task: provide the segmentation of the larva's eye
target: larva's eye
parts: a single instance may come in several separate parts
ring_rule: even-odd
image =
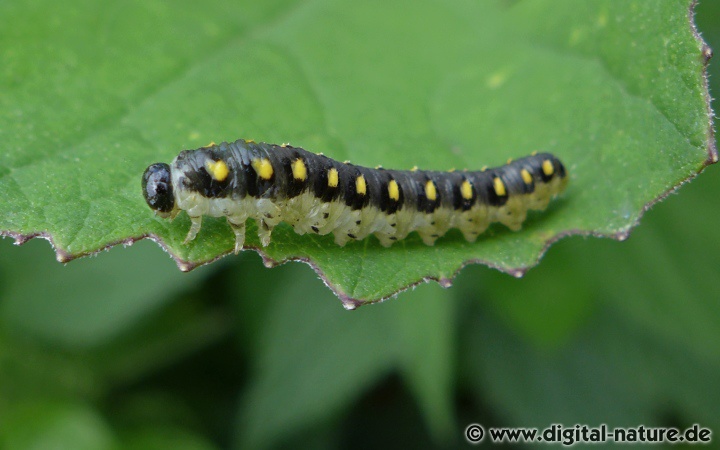
[[[175,202],[172,183],[171,179],[170,166],[164,163],[156,163],[149,166],[144,173],[142,179],[142,184],[143,194],[146,200],[147,204],[161,216],[165,217],[170,215],[174,208]]]

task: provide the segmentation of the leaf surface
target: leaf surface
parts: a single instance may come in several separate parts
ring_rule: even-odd
[[[294,258],[309,262],[348,307],[387,297],[424,279],[435,279],[448,286],[459,268],[478,261],[518,276],[535,264],[552,241],[573,233],[624,238],[649,206],[716,160],[704,68],[711,53],[694,32],[690,0],[657,3],[600,1],[442,2],[427,0],[386,3],[319,0],[192,4],[134,3],[115,8],[80,0],[60,6],[49,1],[0,5],[0,92],[0,232],[22,242],[35,235],[51,240],[62,262],[119,243],[150,237],[162,244],[185,270],[216,259],[232,251],[233,235],[223,219],[207,219],[196,241],[182,245],[190,221],[184,214],[171,223],[154,216],[142,199],[139,177],[149,163],[172,160],[180,150],[241,138],[278,143],[286,142],[360,165],[444,170],[498,165],[536,150],[553,152],[565,162],[571,177],[568,191],[543,214],[532,214],[520,233],[496,226],[471,245],[455,230],[427,248],[415,234],[386,250],[373,237],[338,248],[330,236],[297,236],[288,225],[275,230],[272,244],[261,251],[268,265]],[[261,247],[250,224],[247,247]]]

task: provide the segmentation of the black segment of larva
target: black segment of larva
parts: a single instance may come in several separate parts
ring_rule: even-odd
[[[284,193],[285,197],[290,198],[296,197],[304,190],[306,183],[306,178],[301,179],[297,178],[293,175],[293,164],[295,163],[295,159],[288,155],[279,155],[277,159],[278,163],[276,179],[276,191]]]
[[[455,172],[443,172],[441,176],[436,177],[434,180],[438,190],[442,207],[448,208],[454,210],[454,186],[458,184],[459,178]]]
[[[339,176],[339,185],[343,193],[345,204],[354,210],[361,209],[364,205],[367,199],[366,193],[358,194],[357,189],[358,179],[362,175],[359,169],[353,165],[349,164],[344,164],[338,168]]]
[[[523,193],[529,194],[534,192],[535,188],[535,177],[533,166],[526,162],[522,162],[517,168],[520,179],[524,186]],[[524,178],[529,175],[528,179]],[[527,175],[523,175],[524,171]]]
[[[441,193],[435,180],[441,172],[435,172],[417,171],[412,173],[416,182],[417,196],[417,209],[426,213],[431,213],[440,206],[441,200]],[[428,193],[434,193],[433,199],[429,197]]]
[[[472,173],[470,175],[473,179],[473,184],[476,188],[478,193],[478,200],[485,204],[498,207],[503,205],[507,202],[508,196],[506,195],[498,195],[498,194],[495,188],[495,179],[499,177],[499,169],[489,169],[484,171]]]
[[[523,181],[521,175],[520,170],[521,169],[511,164],[504,166],[501,170],[501,179],[509,195],[518,194],[526,194],[526,185]]]
[[[388,197],[388,202],[386,212],[389,214],[393,214],[403,207],[404,201],[404,192],[403,187],[392,175],[392,173],[386,173],[387,181],[385,187],[385,191]],[[397,187],[397,195],[392,197],[390,195],[390,191]],[[393,182],[395,186],[392,186]],[[395,226],[392,223],[391,226]]]
[[[158,183],[146,173],[161,163],[150,166],[143,178],[143,192],[150,207],[163,216],[173,217],[183,210],[191,214],[193,225],[186,241],[192,240],[199,229],[202,215],[227,217],[236,233],[236,250],[242,248],[245,233],[244,224],[249,217],[257,221],[262,244],[268,245],[272,228],[282,221],[290,223],[298,233],[334,234],[336,242],[341,245],[351,239],[362,239],[373,232],[383,245],[389,245],[415,230],[430,245],[449,228],[459,228],[470,242],[485,230],[490,222],[499,221],[514,230],[519,229],[528,209],[544,209],[550,199],[564,190],[567,180],[567,172],[560,160],[546,152],[510,161],[506,165],[479,171],[442,171],[376,169],[345,163],[289,145],[276,145],[239,140],[231,143],[212,144],[199,149],[182,151],[167,168],[163,187],[174,193],[160,203],[147,193]]]
[[[368,181],[363,174],[362,168],[351,164],[343,164],[343,168],[337,169],[340,173],[340,185],[345,197],[345,204],[354,210],[361,209],[370,202],[370,198],[368,190]]]
[[[400,193],[400,198],[398,202],[397,209],[415,208],[414,206],[417,202],[417,189],[415,185],[416,183],[410,175],[413,172],[407,171],[387,170],[390,176],[398,185]]]
[[[315,197],[320,199],[324,202],[331,202],[337,199],[341,193],[339,173],[337,166],[341,164],[323,155],[314,155],[318,157],[313,159],[313,170],[311,170],[311,178],[314,189]],[[337,178],[337,183],[330,184],[331,175]]]
[[[226,149],[225,160],[232,161],[233,174],[237,181],[233,194],[234,198],[243,198],[247,195],[254,197],[258,197],[258,191],[257,174],[251,165],[252,159],[246,147],[239,145],[239,141],[229,144],[224,143],[220,144],[221,149]]]
[[[460,177],[451,185],[453,185],[452,189],[453,207],[456,210],[466,211],[470,209],[477,199],[477,192],[475,187],[465,174],[455,172],[455,177]],[[469,195],[464,195],[464,193],[469,191]]]
[[[382,210],[383,191],[387,192],[385,179],[387,176],[382,170],[363,167],[359,166],[355,166],[362,176],[365,181],[366,189],[363,206],[371,206]]]
[[[380,168],[373,171],[375,182],[377,186],[378,195],[377,199],[373,198],[376,202],[377,207],[383,212],[387,214],[393,214],[402,206],[402,189],[396,180],[392,177],[392,173],[384,169]]]
[[[260,164],[265,164],[265,161],[268,161],[272,170],[270,177],[261,177],[262,170],[260,170],[254,166],[253,167],[258,176],[257,177],[258,197],[274,197],[275,191],[276,168],[280,168],[274,152],[271,158],[266,148],[266,144],[260,145],[253,142],[248,144],[249,149],[248,153],[250,154],[252,160],[251,164],[259,161]]]

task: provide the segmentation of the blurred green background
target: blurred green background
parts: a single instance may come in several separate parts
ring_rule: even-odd
[[[482,266],[465,267],[450,290],[428,283],[383,303],[348,313],[308,266],[294,262],[268,271],[254,252],[246,252],[184,275],[154,243],[147,241],[62,265],[57,263],[48,242],[37,240],[16,248],[10,239],[0,240],[0,448],[145,449],[279,448],[466,447],[462,431],[471,421],[491,426],[548,426],[552,423],[630,426],[641,424],[683,427],[698,423],[720,433],[720,295],[717,288],[720,248],[719,168],[713,167],[648,212],[627,242],[572,237],[553,245],[539,266],[519,280]],[[707,2],[697,7],[697,23],[710,47],[720,48],[720,2]],[[720,91],[717,65],[711,63],[711,91]]]

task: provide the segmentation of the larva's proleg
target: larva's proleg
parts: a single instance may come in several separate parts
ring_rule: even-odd
[[[431,245],[451,228],[458,228],[468,241],[474,241],[492,222],[500,222],[512,230],[520,230],[528,210],[544,210],[551,198],[564,190],[568,179],[564,165],[552,154],[542,153],[511,161],[500,167],[478,171],[453,171],[449,172],[414,170],[406,171],[366,168],[336,161],[323,155],[286,145],[276,145],[239,140],[181,152],[171,164],[157,163],[148,167],[142,178],[143,193],[148,204],[159,216],[173,218],[181,211],[186,211],[193,222],[185,242],[192,241],[200,230],[202,216],[226,217],[235,235],[237,252],[242,249],[245,237],[245,221],[250,218],[257,222],[260,241],[265,246],[270,243],[273,228],[281,222],[288,222],[298,233],[333,234],[338,245],[374,234],[385,247],[416,230],[426,244]]]

